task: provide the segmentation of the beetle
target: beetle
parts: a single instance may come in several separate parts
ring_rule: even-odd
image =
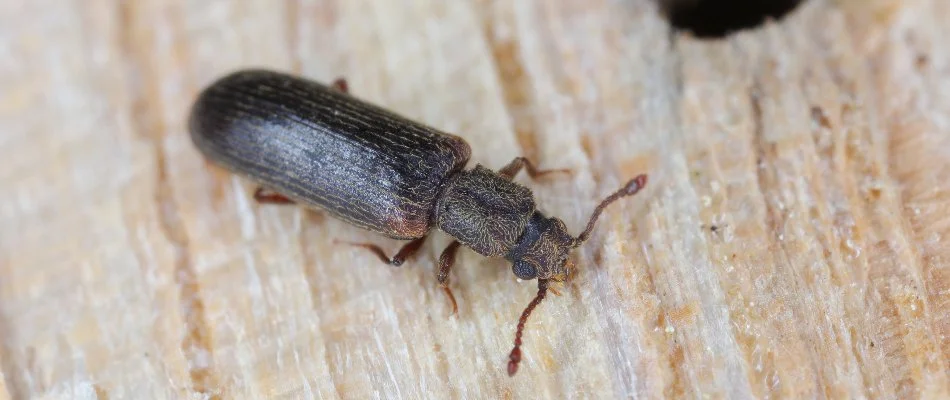
[[[479,164],[466,170],[472,150],[465,140],[393,113],[349,94],[345,80],[339,79],[329,85],[283,72],[260,69],[237,70],[211,83],[198,94],[187,121],[192,142],[208,160],[259,185],[253,196],[259,203],[296,204],[323,211],[350,224],[396,239],[409,241],[391,258],[377,245],[356,243],[376,254],[383,262],[397,267],[415,253],[435,227],[454,238],[440,255],[437,281],[457,311],[457,304],[449,286],[449,273],[461,244],[486,257],[502,257],[511,262],[513,275],[523,280],[538,279],[538,293],[521,314],[508,364],[508,374],[515,375],[521,358],[521,339],[528,316],[544,298],[552,282],[563,282],[574,268],[569,253],[588,239],[603,209],[619,198],[636,194],[647,183],[647,175],[638,175],[598,204],[581,234],[570,236],[563,221],[538,212],[531,190],[512,181],[523,168],[533,178],[562,170],[539,170],[526,158],[518,157],[496,172]]]

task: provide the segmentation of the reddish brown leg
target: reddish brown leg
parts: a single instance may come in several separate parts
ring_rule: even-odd
[[[375,254],[384,263],[394,266],[401,266],[405,260],[409,258],[416,253],[426,239],[425,236],[411,241],[405,245],[391,258],[387,256],[383,249],[376,245],[367,243],[362,243],[344,242],[344,243],[364,248],[369,250]]]
[[[332,84],[332,88],[337,90],[343,93],[348,93],[348,85],[346,79],[341,77],[342,78],[337,78]]]
[[[513,376],[517,372],[519,364],[521,360],[521,353],[520,348],[522,344],[521,340],[527,319],[540,302],[544,299],[548,289],[548,280],[538,279],[538,292],[535,298],[529,304],[523,312],[518,322],[514,343],[514,347],[509,356],[509,362],[507,368],[509,376]]]
[[[514,176],[524,168],[533,180],[544,175],[555,173],[568,173],[572,172],[568,169],[544,170],[538,170],[534,164],[531,161],[524,157],[517,157],[507,165],[497,172],[508,180],[513,179]]]
[[[457,315],[458,311],[458,308],[456,300],[449,286],[449,273],[455,261],[455,255],[460,245],[460,241],[454,241],[448,245],[441,254],[439,260],[439,271],[437,277],[437,279],[444,292],[452,303],[453,310],[453,314]]]
[[[289,198],[283,195],[268,189],[262,187],[258,187],[253,196],[256,201],[263,204],[294,204],[295,202]]]

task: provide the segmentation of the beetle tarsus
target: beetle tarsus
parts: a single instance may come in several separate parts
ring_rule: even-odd
[[[447,286],[442,286],[443,292],[445,293],[452,305],[453,310],[451,315],[458,315],[458,305],[454,295],[451,289]]]

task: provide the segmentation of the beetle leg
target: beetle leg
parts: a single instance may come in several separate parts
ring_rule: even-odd
[[[538,170],[536,167],[531,161],[524,157],[516,157],[507,165],[498,171],[498,174],[510,180],[514,178],[515,175],[523,169],[525,169],[530,177],[535,179],[544,175],[555,173],[571,173],[570,169]]]
[[[460,245],[459,241],[455,240],[442,251],[439,260],[439,271],[437,277],[437,279],[440,285],[452,304],[453,310],[453,314],[457,315],[458,311],[458,308],[456,300],[449,286],[449,273],[455,261],[455,255]]]
[[[394,266],[401,266],[404,262],[407,259],[416,253],[423,243],[426,238],[424,235],[423,237],[413,240],[402,247],[391,259],[386,254],[383,249],[376,245],[367,243],[358,243],[346,242],[349,244],[367,249],[376,255],[384,263]]]
[[[332,88],[339,91],[343,93],[348,93],[348,86],[347,82],[344,78],[340,77],[335,80],[332,84]]]
[[[267,204],[294,204],[295,202],[289,198],[283,195],[268,189],[262,187],[258,187],[253,195],[254,199],[260,203]]]

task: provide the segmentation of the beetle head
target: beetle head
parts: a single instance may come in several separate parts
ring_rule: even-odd
[[[571,251],[589,238],[595,224],[604,209],[619,198],[634,195],[647,184],[647,175],[640,175],[626,183],[623,187],[604,199],[593,212],[584,231],[576,237],[572,237],[567,231],[564,222],[556,218],[548,218],[536,211],[530,219],[516,246],[512,248],[506,257],[513,262],[512,271],[518,278],[527,280],[535,279],[563,281],[569,277],[575,268],[569,258]]]
[[[535,279],[552,279],[556,281],[563,281],[569,276],[573,265],[568,259],[576,241],[567,231],[564,222],[556,218],[546,218],[535,212],[517,247],[509,255],[509,259],[513,260],[512,271],[518,278],[526,280]]]

